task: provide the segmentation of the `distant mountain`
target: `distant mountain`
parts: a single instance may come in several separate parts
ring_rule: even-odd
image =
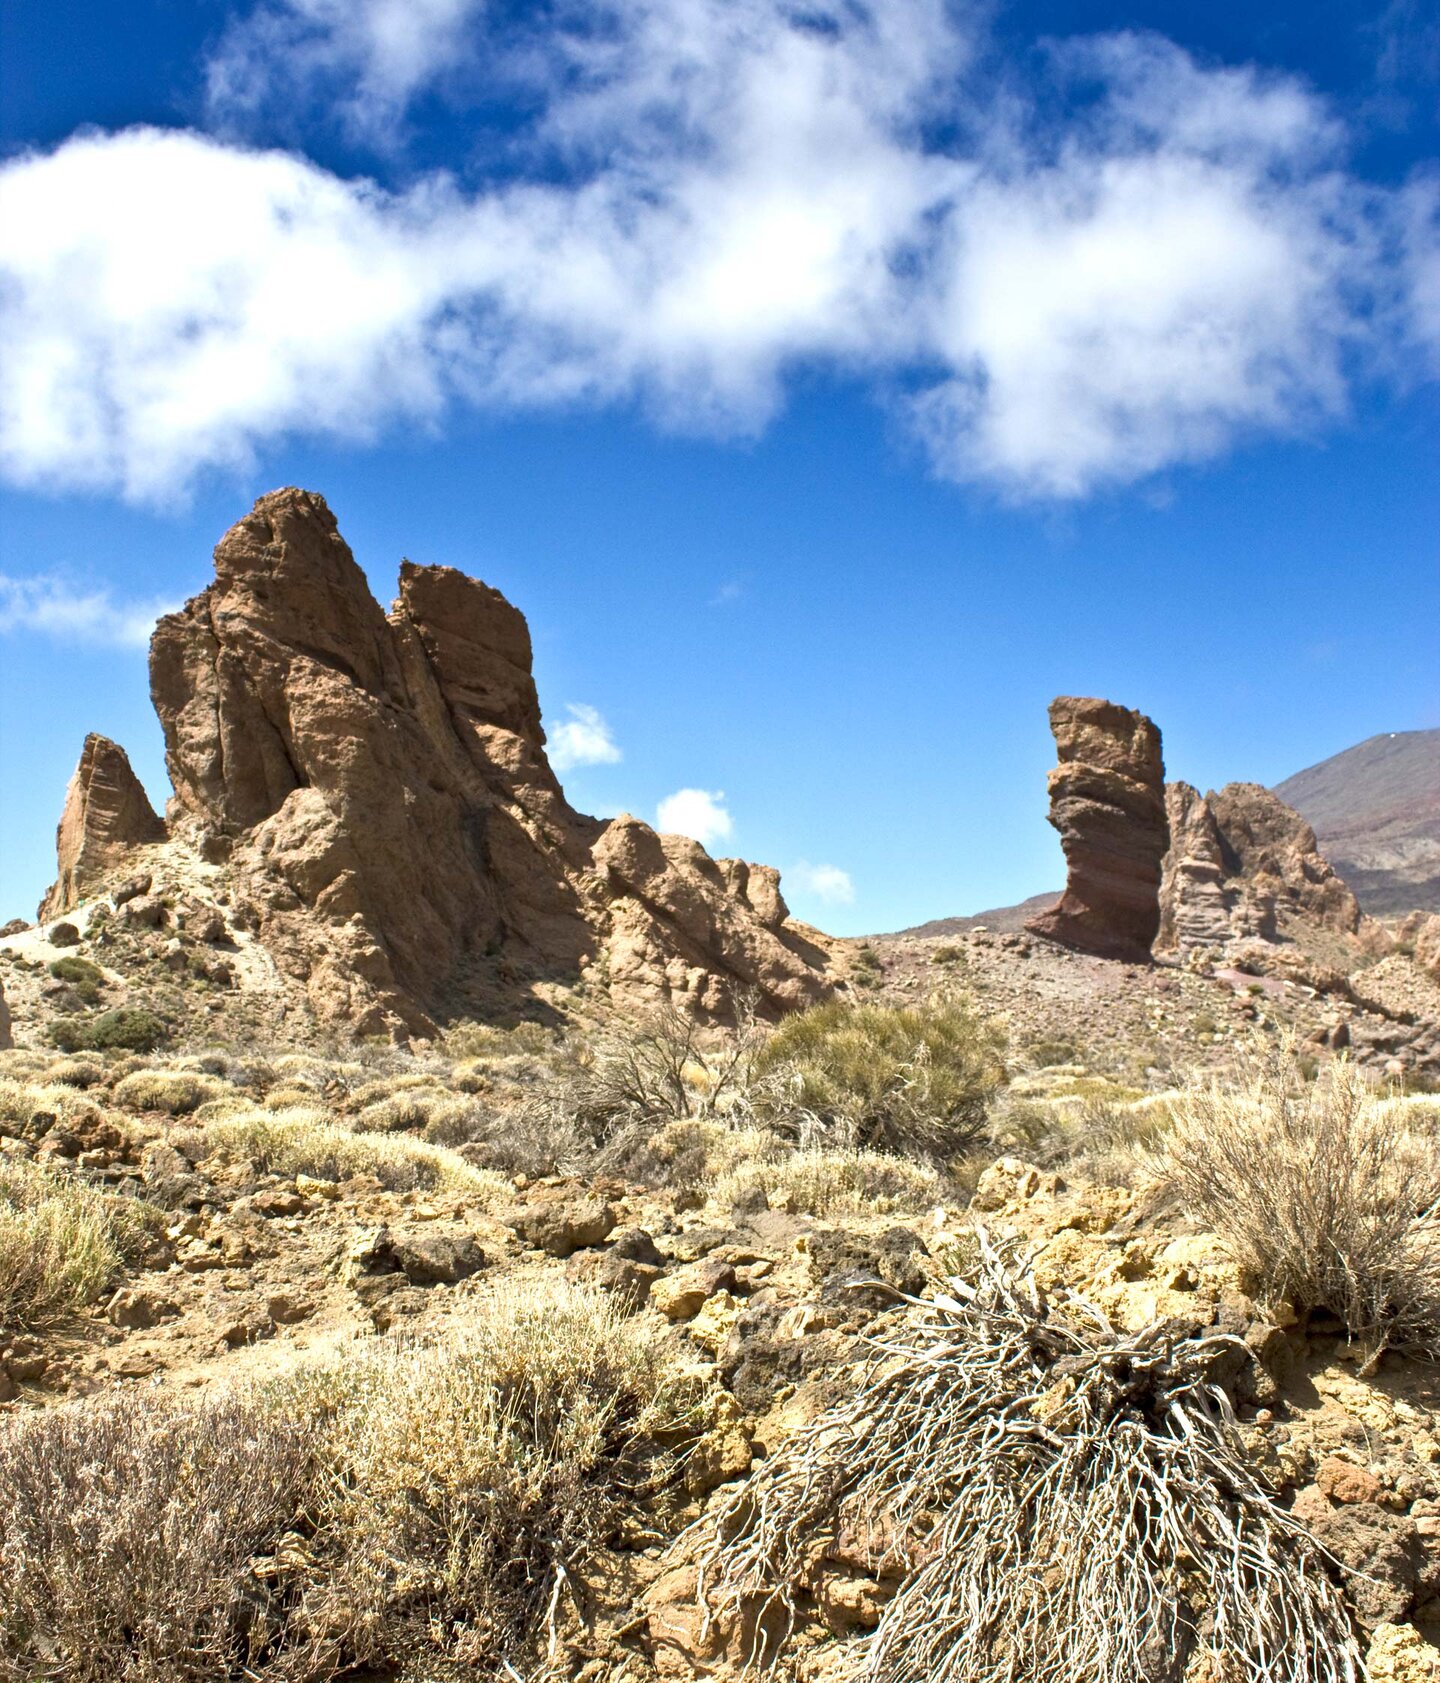
[[[1377,735],[1296,774],[1275,786],[1274,792],[1312,824],[1324,854],[1353,889],[1363,908],[1374,915],[1395,915],[1419,909],[1440,913],[1440,728]]]
[[[1020,931],[1026,920],[1051,906],[1060,898],[1061,889],[1033,896],[1017,905],[985,911],[973,915],[942,918],[896,932],[901,935],[935,938],[963,934],[979,926],[1000,934]]]

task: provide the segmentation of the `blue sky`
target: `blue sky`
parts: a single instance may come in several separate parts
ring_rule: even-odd
[[[212,544],[259,492],[289,482],[323,490],[382,601],[401,557],[460,566],[503,589],[530,617],[547,726],[569,751],[566,790],[582,809],[664,815],[724,851],[780,864],[794,910],[838,932],[884,929],[1021,898],[1060,881],[1060,851],[1045,822],[1046,702],[1057,692],[1101,693],[1147,710],[1162,724],[1171,776],[1271,782],[1377,731],[1440,724],[1440,476],[1434,472],[1440,344],[1440,28],[1421,5],[951,7],[934,0],[789,6],[772,0],[643,0],[522,7],[489,0],[10,2],[0,43],[5,151],[0,167],[0,917],[29,913],[53,871],[53,826],[85,731],[123,741],[158,804],[168,792],[142,652],[152,615],[205,585]]]

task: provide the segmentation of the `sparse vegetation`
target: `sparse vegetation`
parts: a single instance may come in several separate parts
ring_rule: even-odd
[[[357,1665],[408,1667],[405,1676],[450,1676],[463,1666],[527,1676],[544,1658],[557,1607],[569,1607],[589,1555],[637,1500],[662,1506],[675,1465],[671,1449],[704,1428],[707,1393],[645,1320],[624,1319],[603,1294],[570,1285],[549,1291],[493,1292],[468,1329],[431,1344],[388,1343],[194,1405],[117,1397],[23,1418],[0,1428],[0,1678],[16,1683],[46,1674],[85,1683],[197,1680],[232,1675],[289,1683],[330,1678]]]
[[[120,1007],[94,1015],[58,1018],[50,1027],[49,1035],[53,1044],[64,1052],[122,1050],[149,1053],[164,1045],[170,1036],[167,1025],[154,1013],[142,1007]]]
[[[314,1107],[275,1112],[255,1111],[208,1124],[196,1139],[196,1149],[206,1155],[253,1162],[266,1171],[287,1176],[303,1173],[322,1179],[341,1180],[358,1175],[373,1175],[385,1186],[396,1190],[444,1188],[501,1198],[514,1196],[510,1183],[489,1170],[477,1169],[446,1148],[403,1134],[358,1134],[332,1121],[325,1110]]]
[[[120,1274],[127,1250],[155,1225],[158,1214],[132,1199],[119,1199],[91,1189],[63,1172],[51,1171],[22,1158],[0,1160],[0,1329],[27,1329],[43,1325],[94,1302]]]
[[[982,1134],[988,1105],[1006,1081],[1003,1031],[963,1001],[938,1001],[913,1008],[829,1003],[787,1019],[761,1049],[755,1063],[761,1112],[773,1121],[812,1119],[821,1135],[865,1148],[942,1160],[963,1155]]]
[[[1288,1301],[1300,1310],[1324,1309],[1336,1314],[1352,1334],[1383,1348],[1391,1344],[1440,1351],[1440,1169],[1430,1112],[1383,1100],[1354,1066],[1338,1060],[1308,1083],[1292,1057],[1282,1051],[1224,1085],[1214,1082],[1193,1089],[1178,1101],[1164,1159],[1187,1209],[1219,1234],[1264,1299]]]
[[[975,1276],[951,1281],[887,1337],[883,1355],[857,1373],[845,1399],[799,1429],[707,1523],[701,1582],[714,1617],[751,1634],[747,1661],[761,1669],[777,1659],[837,1535],[872,1577],[904,1580],[884,1607],[855,1673],[873,1683],[1006,1683],[1039,1677],[1121,1683],[1158,1675],[1151,1656],[1189,1662],[1186,1675],[1245,1678],[1248,1683],[1353,1683],[1360,1662],[1348,1615],[1313,1543],[1253,1473],[1216,1388],[1231,1342],[1220,1336],[1173,1340],[1161,1325],[1136,1335],[1119,1334],[1078,1299],[1047,1300],[981,1237]]]

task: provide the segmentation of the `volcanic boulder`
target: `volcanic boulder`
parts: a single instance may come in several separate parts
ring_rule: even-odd
[[[57,878],[42,902],[37,915],[42,922],[61,915],[81,902],[90,890],[116,869],[135,847],[165,839],[165,826],[153,809],[122,748],[108,738],[93,733],[86,736],[80,758],[68,787],[65,804],[57,831]]]
[[[1161,733],[1146,715],[1099,698],[1061,697],[1053,701],[1048,712],[1060,762],[1049,774],[1050,822],[1060,833],[1068,870],[1065,892],[1055,906],[1027,921],[1028,930],[1063,945],[1104,956],[1140,962],[1146,960],[1160,923],[1161,865],[1168,843]]]
[[[632,1006],[667,997],[719,1017],[747,990],[772,1014],[825,996],[825,951],[790,922],[772,872],[710,857],[684,838],[661,837],[631,817],[599,822],[571,809],[548,763],[525,618],[495,590],[450,568],[402,564],[399,597],[388,616],[377,605],[323,498],[293,487],[266,495],[217,545],[215,583],[157,626],[151,649],[151,686],[175,791],[169,812],[172,834],[209,859],[224,859],[266,946],[321,1016],[364,1032],[428,1028],[435,1017],[480,1011],[544,982],[594,981]]]

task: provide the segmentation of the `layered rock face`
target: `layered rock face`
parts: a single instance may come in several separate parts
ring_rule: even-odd
[[[1058,697],[1048,711],[1060,762],[1049,774],[1050,822],[1060,833],[1067,864],[1067,884],[1060,901],[1025,924],[1030,931],[1061,944],[1102,956],[1141,962],[1147,959],[1160,924],[1161,863],[1168,844],[1161,734],[1144,714],[1098,698]]]
[[[154,810],[123,749],[108,738],[94,733],[87,735],[77,767],[71,779],[57,833],[57,879],[42,902],[38,914],[41,922],[65,913],[86,897],[87,892],[120,866],[133,848],[165,839],[165,826]]]
[[[1350,937],[1360,931],[1361,913],[1355,896],[1322,855],[1311,827],[1272,792],[1256,784],[1233,783],[1203,796],[1187,783],[1174,783],[1166,791],[1172,844],[1165,859],[1157,953],[1177,953],[1224,946],[1247,940],[1275,941],[1287,920],[1301,919],[1312,929]]]
[[[374,600],[322,497],[289,488],[261,498],[215,549],[216,582],[157,627],[151,647],[151,686],[175,792],[169,811],[171,833],[210,861],[224,861],[262,941],[284,971],[302,981],[318,1014],[365,1032],[428,1029],[436,1018],[478,1007],[538,981],[592,982],[630,1004],[675,997],[703,1014],[724,1015],[738,990],[753,990],[772,1014],[824,997],[826,953],[790,922],[773,871],[711,857],[687,839],[659,836],[633,818],[593,821],[570,808],[547,761],[525,618],[493,589],[450,568],[402,565],[399,597],[388,617]]]

